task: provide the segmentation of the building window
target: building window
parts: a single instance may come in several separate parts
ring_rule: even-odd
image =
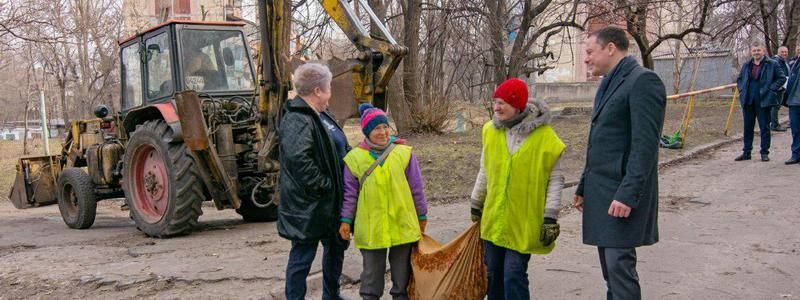
[[[191,11],[190,0],[174,0],[174,13],[177,14],[191,14]]]

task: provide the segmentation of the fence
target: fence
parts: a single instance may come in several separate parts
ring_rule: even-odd
[[[737,100],[738,92],[737,86],[735,83],[729,84],[701,90],[667,96],[667,100],[676,100],[689,97],[685,111],[683,120],[681,124],[681,138],[685,141],[692,115],[696,100],[696,96],[699,95],[715,92],[727,89],[733,89],[733,94],[725,126],[724,133],[727,137],[729,130],[732,117],[734,112],[734,108]]]

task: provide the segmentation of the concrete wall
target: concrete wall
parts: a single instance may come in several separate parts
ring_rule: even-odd
[[[598,82],[575,82],[573,83],[535,83],[533,87],[532,86],[533,93],[532,97],[543,100],[548,103],[569,102],[576,102],[593,101],[597,88]]]
[[[695,65],[699,65],[694,84],[693,90],[705,89],[722,85],[733,83],[734,77],[738,72],[734,67],[735,63],[735,56],[728,54],[720,55],[701,57],[699,63],[696,63],[696,57],[685,57],[681,72],[681,83],[679,93],[686,92],[692,87],[690,82],[694,76],[694,69]],[[666,88],[667,94],[674,94],[673,79],[674,59],[670,57],[668,58],[655,58],[655,72],[660,76],[664,83]]]

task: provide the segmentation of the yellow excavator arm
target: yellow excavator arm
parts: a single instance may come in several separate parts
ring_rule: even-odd
[[[362,63],[353,65],[353,80],[354,94],[357,102],[376,102],[377,106],[385,108],[385,94],[389,81],[403,58],[408,52],[407,48],[398,44],[382,21],[377,16],[365,0],[358,0],[360,5],[368,14],[372,23],[376,25],[382,35],[382,39],[371,37],[366,28],[362,25],[349,3],[344,0],[320,0],[323,7],[340,28],[354,44],[361,53],[357,60]]]
[[[359,57],[348,60],[353,74],[353,94],[357,103],[373,103],[379,107],[385,108],[385,93],[390,80],[408,49],[398,44],[382,21],[377,16],[365,0],[356,0],[369,16],[372,23],[376,25],[383,37],[372,37],[360,21],[350,4],[344,0],[318,0],[326,12],[360,52]],[[289,87],[288,57],[282,56],[288,54],[289,34],[291,23],[291,9],[289,0],[260,0],[259,5],[261,40],[260,67],[261,83],[261,91],[259,105],[262,113],[280,113],[275,111],[276,106],[284,101]]]

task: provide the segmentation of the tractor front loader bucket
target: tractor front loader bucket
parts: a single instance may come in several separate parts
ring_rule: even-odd
[[[16,178],[10,192],[9,197],[13,205],[19,209],[48,205],[57,203],[57,179],[61,169],[58,155],[53,155],[49,156],[29,156],[20,158],[16,168]]]

